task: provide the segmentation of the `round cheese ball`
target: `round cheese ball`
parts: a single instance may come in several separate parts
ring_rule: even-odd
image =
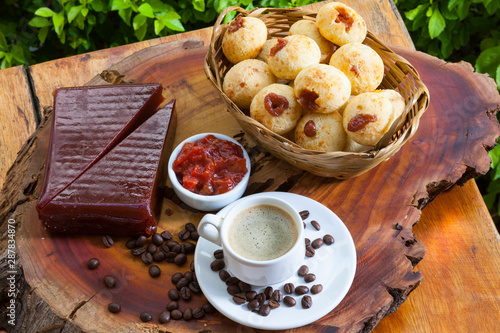
[[[345,145],[343,149],[343,151],[348,152],[364,152],[369,150],[374,147],[369,146],[365,146],[358,143],[354,141],[351,137],[347,136],[346,144]]]
[[[374,91],[383,95],[390,101],[393,106],[394,110],[394,120],[395,120],[400,116],[403,114],[406,104],[404,99],[401,95],[401,94],[396,91],[392,89],[387,89],[383,90],[376,90]]]
[[[343,126],[348,136],[361,145],[370,146],[375,146],[378,142],[388,130],[393,121],[394,111],[393,107],[390,101],[381,94],[373,92],[367,92],[353,97],[344,110],[343,119]]]
[[[271,38],[273,39],[268,39],[265,43],[263,48],[256,58],[267,63],[268,59],[267,58],[271,50],[271,49],[275,44],[277,39],[275,38]]]
[[[305,115],[300,119],[295,129],[295,142],[302,147],[306,149],[326,152],[337,151],[341,151],[346,143],[347,137],[342,124],[342,116],[337,112],[328,113],[328,114],[312,112]]]
[[[276,77],[271,72],[267,64],[257,59],[249,59],[238,63],[231,68],[225,75],[223,85],[223,92],[240,108],[248,109],[254,96],[263,88],[276,82]]]
[[[329,64],[341,70],[349,79],[351,83],[351,92],[354,96],[364,92],[374,91],[379,86],[383,79],[384,75],[384,65],[380,56],[370,47],[359,43],[350,43],[339,48],[332,56]]]
[[[301,71],[294,81],[294,86],[295,94],[299,102],[306,111],[311,112],[329,113],[339,110],[347,101],[350,96],[351,90],[351,86],[349,81],[345,74],[333,66],[322,64],[318,64],[309,67]]]
[[[226,57],[231,63],[235,64],[244,60],[255,58],[261,51],[267,39],[267,28],[264,22],[258,18],[238,16],[232,21],[223,37],[222,46],[223,52]]]
[[[363,18],[352,8],[340,2],[332,2],[324,5],[318,11],[316,19],[316,23],[319,31],[323,37],[337,45],[341,46],[348,43],[357,42],[361,43],[365,39],[367,32],[366,24]]]
[[[306,36],[298,35],[284,37],[282,38],[277,38],[275,43],[270,52],[268,59],[268,64],[272,72],[278,77],[284,79],[293,80],[301,70],[308,67],[319,63],[321,55],[319,47],[314,40]]]
[[[314,40],[318,44],[321,54],[320,63],[328,63],[330,58],[334,51],[334,44],[324,38],[319,32],[314,21],[308,20],[303,19],[296,22],[291,26],[289,31],[289,35],[303,35],[308,37]]]
[[[262,124],[267,128],[277,134],[284,134],[292,130],[296,125],[302,113],[302,109],[295,99],[293,88],[282,84],[272,84],[259,91],[252,101],[250,108],[250,116]]]

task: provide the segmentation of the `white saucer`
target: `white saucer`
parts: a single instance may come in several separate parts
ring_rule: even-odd
[[[284,284],[290,282],[296,286],[306,285],[310,288],[315,284],[323,284],[322,292],[315,295],[308,293],[312,298],[312,307],[304,310],[301,305],[302,296],[291,294],[295,299],[297,304],[293,307],[287,307],[282,301],[280,307],[271,311],[267,317],[262,316],[247,309],[247,304],[239,305],[233,302],[232,297],[226,290],[227,286],[219,277],[218,273],[210,270],[210,263],[215,259],[212,253],[220,247],[201,237],[198,240],[194,257],[196,275],[200,286],[208,301],[222,314],[240,324],[255,328],[271,330],[295,328],[306,325],[319,319],[334,309],[346,295],[353,281],[356,268],[356,252],[353,240],[348,230],[341,220],[328,208],[316,201],[306,197],[291,193],[283,192],[264,192],[252,196],[271,195],[283,200],[295,207],[297,211],[308,210],[311,214],[306,220],[305,236],[312,241],[327,234],[332,235],[335,240],[334,244],[329,246],[325,245],[316,250],[315,256],[311,258],[304,257],[304,264],[309,267],[309,272],[316,274],[316,281],[309,283],[305,283],[303,278],[295,275],[283,282],[272,287],[283,291]],[[311,224],[311,220],[315,220],[322,226],[318,232]],[[217,215],[224,215],[232,207],[232,203],[220,211]],[[262,292],[265,286],[252,288],[258,292]]]

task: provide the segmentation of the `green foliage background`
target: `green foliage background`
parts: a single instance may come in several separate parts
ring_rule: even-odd
[[[72,55],[201,28],[212,25],[220,12],[226,7],[235,5],[250,9],[256,7],[292,7],[305,5],[319,1],[307,0],[182,0],[178,1],[164,0],[5,0],[0,12],[0,69],[18,65],[27,65]],[[473,64],[478,72],[487,73],[500,85],[500,0],[394,0],[403,18],[417,49],[449,61],[465,60]],[[477,183],[483,184],[484,199],[494,218],[500,215],[498,201],[500,193],[500,145],[490,152],[493,163],[489,174]]]

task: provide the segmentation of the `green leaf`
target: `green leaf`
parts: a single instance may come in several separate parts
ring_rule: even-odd
[[[495,203],[495,200],[497,196],[497,193],[488,193],[483,196],[483,199],[488,209],[491,210],[493,207]]]
[[[132,13],[132,8],[125,8],[127,9],[122,9],[118,11],[119,16],[121,17],[125,24],[128,24],[126,25],[130,26],[131,17]]]
[[[173,19],[171,20],[165,20],[164,22],[167,28],[171,29],[172,30],[181,32],[185,31],[185,30],[180,20],[178,19]]]
[[[468,16],[469,12],[469,1],[461,1],[457,7],[457,11],[460,20],[463,20]]]
[[[48,27],[42,27],[38,32],[38,38],[42,44],[45,42],[49,29]]]
[[[462,25],[459,32],[459,36],[460,46],[464,46],[467,45],[470,39],[470,32],[468,28],[466,26]]]
[[[25,64],[26,62],[26,60],[23,52],[23,48],[19,45],[13,45],[11,51],[11,53],[14,59],[15,60],[19,63],[21,64]]]
[[[59,13],[58,13],[53,16],[52,17],[53,22],[55,30],[55,31],[60,38],[61,32],[62,34],[65,19],[63,14]]]
[[[7,40],[6,39],[2,31],[0,31],[0,50],[7,50],[8,48]]]
[[[453,20],[457,20],[458,18],[458,16],[455,11],[450,11],[446,3],[441,3],[440,7],[441,13],[445,19],[450,21]]]
[[[0,59],[1,59],[5,56],[6,52],[2,51],[0,51]]]
[[[95,16],[96,15],[88,15],[87,19],[88,25],[93,26],[95,25],[97,20]]]
[[[160,20],[156,19],[154,22],[154,30],[156,35],[160,35],[160,33],[163,29],[165,26],[164,22]]]
[[[468,1],[466,0],[450,0],[448,3],[448,8],[450,11],[454,8],[462,1]]]
[[[495,78],[497,85],[497,87],[500,87],[500,65],[499,65],[496,70],[496,74]]]
[[[7,57],[3,57],[5,58],[3,59],[1,64],[0,65],[0,69],[5,69],[11,67],[11,62],[7,60]]]
[[[139,13],[140,13],[146,17],[153,18],[154,18],[154,15],[153,10],[150,4],[148,3],[142,3],[138,8]]]
[[[139,30],[142,26],[146,24],[147,18],[147,17],[142,14],[136,14],[133,20],[133,29],[135,30]]]
[[[493,15],[500,6],[500,5],[497,0],[487,0],[484,4],[487,11],[489,15]]]
[[[415,20],[416,17],[420,15],[427,9],[429,5],[427,4],[422,4],[413,9],[405,12],[404,14],[407,19],[412,21]]]
[[[146,34],[147,30],[147,26],[148,25],[144,24],[138,28],[134,33],[136,37],[139,41],[142,41],[144,38]],[[137,14],[140,15],[142,14]]]
[[[492,161],[491,168],[496,168],[500,159],[500,145],[497,144],[491,151],[490,149],[489,153],[488,153]]]
[[[229,6],[229,1],[227,0],[222,0],[218,1],[218,4],[216,8],[216,11],[220,13],[220,12]]]
[[[104,5],[101,0],[95,0],[91,2],[90,5],[95,12],[103,12],[104,10]]]
[[[479,57],[477,58],[475,66],[477,71],[481,73],[488,73],[491,77],[495,77],[497,72],[497,68],[500,64],[500,45],[495,47],[489,48],[484,51],[480,53]]]
[[[205,11],[205,1],[203,0],[192,0],[192,2],[194,9],[198,11],[203,12]]]
[[[438,8],[436,8],[433,12],[433,13],[429,21],[429,34],[431,38],[432,39],[436,38],[445,28],[446,27],[446,23]]]
[[[51,17],[55,15],[55,12],[50,9],[51,8],[45,7],[41,7],[36,10],[34,14],[38,16],[45,17]]]
[[[71,8],[67,15],[68,19],[68,22],[71,23],[76,17],[79,14],[83,7],[81,4],[80,6],[76,6]]]
[[[87,17],[88,13],[89,13],[89,9],[85,7],[83,8],[82,8],[81,12],[83,17]]]
[[[132,6],[132,2],[129,0],[112,0],[111,10],[120,10],[129,8]]]
[[[38,28],[47,27],[52,25],[52,23],[46,18],[36,16],[28,22],[29,25]]]
[[[486,38],[482,40],[480,44],[480,50],[483,51],[489,48],[496,47],[494,46],[499,46],[499,40],[495,38]]]

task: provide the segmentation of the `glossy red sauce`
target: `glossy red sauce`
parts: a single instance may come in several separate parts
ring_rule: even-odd
[[[336,19],[335,20],[336,23],[338,23],[342,22],[345,26],[346,33],[347,32],[348,32],[354,22],[354,20],[344,8],[340,7],[335,9],[338,11],[338,15]]]
[[[228,31],[229,33],[233,33],[237,31],[238,30],[243,27],[243,20],[241,16],[239,16],[234,20],[233,20],[229,26]]]
[[[200,140],[190,143],[185,143],[173,164],[173,169],[181,185],[188,190],[194,193],[205,195],[214,195],[226,193],[236,186],[244,177],[247,172],[246,161],[244,157],[242,148],[238,145],[230,141],[219,139],[212,135],[208,135]]]
[[[353,117],[352,117],[348,124],[348,130],[351,132],[356,132],[363,129],[369,122],[374,122],[378,119],[376,115],[366,114],[359,114]]]
[[[285,39],[277,37],[277,43],[271,48],[269,56],[275,56],[278,52],[286,46],[287,42]]]
[[[298,98],[299,102],[306,111],[314,111],[318,109],[318,106],[315,101],[319,96],[316,92],[305,89],[301,91],[300,90],[299,96]]]
[[[304,127],[304,134],[308,137],[312,137],[316,136],[317,132],[316,124],[315,123],[313,120],[308,120],[310,121],[307,121]]]
[[[279,95],[275,93],[270,93],[265,96],[264,100],[264,104],[265,108],[268,112],[270,114],[274,116],[279,116],[289,107],[289,103],[286,97]]]

